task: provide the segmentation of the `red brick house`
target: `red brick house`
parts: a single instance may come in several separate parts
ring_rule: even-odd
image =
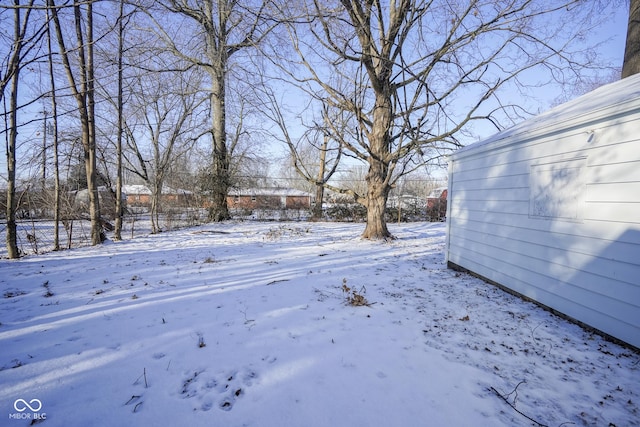
[[[447,195],[448,191],[447,187],[442,187],[432,190],[431,192],[427,197],[427,215],[431,221],[438,221],[442,220],[446,217],[447,199]]]
[[[144,185],[124,185],[122,191],[126,196],[127,206],[134,207],[150,207],[152,193],[150,189]],[[170,188],[165,186],[162,191],[161,203],[164,203],[175,206],[187,206],[192,205],[194,201],[194,197],[193,193],[187,190]]]
[[[287,188],[251,188],[249,189],[232,189],[227,197],[227,202],[230,209],[292,209],[297,210],[306,209],[310,209],[312,205],[312,194],[299,190]]]

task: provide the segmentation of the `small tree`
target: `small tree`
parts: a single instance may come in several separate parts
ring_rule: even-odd
[[[34,1],[32,0],[23,5],[19,0],[14,0],[12,6],[2,5],[1,8],[13,8],[13,33],[10,38],[11,42],[10,49],[6,52],[6,56],[2,61],[2,68],[0,68],[0,101],[4,100],[5,90],[10,84],[9,105],[9,110],[5,112],[8,117],[8,124],[5,128],[6,136],[7,175],[6,214],[7,225],[6,238],[6,244],[9,258],[18,258],[20,255],[17,243],[17,232],[16,213],[18,202],[16,192],[16,152],[17,148],[20,76],[21,70],[34,60],[29,56],[32,51],[39,46],[40,41],[44,28],[44,24],[33,28],[31,25],[32,9]]]
[[[153,234],[160,231],[159,214],[162,210],[161,206],[163,189],[167,176],[176,162],[191,149],[196,140],[190,136],[197,127],[196,119],[198,107],[206,100],[199,92],[200,81],[197,69],[173,74],[171,79],[167,73],[162,73],[163,79],[158,79],[158,73],[146,73],[138,77],[133,96],[129,104],[134,104],[140,125],[137,131],[129,121],[127,125],[129,137],[128,144],[133,155],[127,159],[133,173],[142,178],[151,191],[151,213]]]
[[[54,208],[54,250],[60,250],[60,244],[59,228],[62,218],[62,206],[59,156],[58,119],[58,105],[56,85],[54,69],[54,63],[50,19],[50,12],[48,8],[46,12],[47,18],[47,50],[48,68],[50,87],[51,91],[50,96],[51,101],[53,145],[54,189],[54,198],[53,202]]]
[[[340,141],[345,138],[349,130],[350,123],[343,111],[332,109],[326,104],[322,104],[320,108],[320,118],[309,124],[303,124],[307,129],[301,137],[297,138],[289,133],[289,122],[284,116],[282,103],[277,99],[275,93],[267,84],[263,82],[261,99],[262,111],[276,126],[277,132],[271,134],[275,139],[283,139],[289,149],[291,165],[287,164],[286,168],[293,168],[296,174],[312,185],[315,191],[315,203],[312,209],[312,218],[319,219],[323,216],[324,187],[329,187],[338,191],[337,187],[330,186],[329,182],[336,172],[343,153],[343,149]],[[333,135],[337,132],[342,135],[342,139],[336,139]]]
[[[122,218],[124,207],[122,201],[123,196],[122,192],[123,180],[123,161],[124,111],[123,88],[124,84],[123,67],[123,61],[125,45],[125,27],[124,0],[120,0],[119,6],[118,27],[117,73],[117,96],[116,100],[117,122],[116,149],[116,167],[115,216],[114,239],[121,240]]]

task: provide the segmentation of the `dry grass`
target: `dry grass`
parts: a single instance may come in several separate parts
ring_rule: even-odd
[[[341,289],[346,296],[346,300],[348,305],[357,306],[369,306],[371,305],[368,301],[363,294],[367,292],[364,286],[359,291],[351,287],[347,286],[347,279],[345,278]]]

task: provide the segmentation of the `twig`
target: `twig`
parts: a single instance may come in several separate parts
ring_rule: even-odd
[[[132,395],[130,399],[124,404],[127,405],[128,405],[137,400],[142,396],[136,395]]]
[[[513,399],[513,405],[516,405],[518,394],[517,390],[520,385],[527,382],[525,381],[527,380],[521,380],[516,386],[513,391],[506,395],[506,397],[508,397],[513,394],[515,393],[515,395]]]
[[[509,402],[508,398],[499,393],[494,387],[490,387],[491,392],[492,391],[499,397],[503,400],[513,409],[518,413],[536,424],[541,427],[549,427],[549,426],[541,423],[525,414],[516,408],[515,405],[510,402]],[[521,381],[518,385],[522,384],[525,381]],[[513,393],[512,391],[509,395]],[[517,390],[517,385],[516,388]],[[514,391],[515,393],[515,388]]]
[[[534,336],[535,332],[538,328],[546,323],[544,320],[543,322],[539,323],[536,327],[531,330],[532,338],[535,340],[540,340]]]
[[[245,310],[239,310],[243,315],[245,320],[244,324],[247,325],[252,325],[248,327],[250,328],[249,329],[254,326],[255,320],[253,319],[249,319],[247,316],[247,310],[245,307]]]
[[[334,292],[333,292],[326,290],[321,290],[317,288],[314,287],[313,290],[318,293],[324,296],[326,296],[325,294],[327,293],[332,295],[335,297],[340,297],[340,295]]]
[[[148,388],[148,386],[146,374],[146,368],[143,368],[143,373],[145,385],[145,388]]]
[[[534,328],[531,328],[528,324],[527,326],[531,333],[531,338],[533,339],[534,343],[543,341],[540,339],[542,338],[536,338],[535,335],[536,330],[541,326],[545,324],[544,320]],[[536,350],[536,354],[540,356],[543,352],[547,350],[546,345],[542,344],[543,350],[540,351]],[[551,352],[552,346],[550,343],[548,351],[549,355]]]
[[[289,279],[281,279],[279,280],[274,280],[266,284],[266,286],[268,286],[281,282],[285,282],[291,280]]]

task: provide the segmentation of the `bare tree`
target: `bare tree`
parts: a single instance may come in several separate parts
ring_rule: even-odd
[[[257,117],[256,109],[253,105],[254,89],[252,82],[236,80],[233,84],[228,84],[226,105],[227,111],[227,120],[228,172],[228,183],[230,188],[246,187],[248,185],[256,185],[268,168],[268,162],[262,154],[261,150],[264,144],[264,132],[262,128],[262,117]],[[216,189],[210,186],[216,179],[209,179],[206,193],[215,193]]]
[[[626,42],[626,46],[622,71],[622,78],[624,78],[637,73],[640,73],[640,0],[631,0],[630,2],[628,28]]]
[[[21,70],[34,60],[32,59],[27,60],[32,51],[39,46],[45,23],[32,29],[30,19],[32,15],[33,0],[24,5],[18,0],[14,0],[12,6],[0,6],[4,8],[13,8],[13,32],[9,49],[2,61],[2,67],[0,71],[0,101],[3,101],[6,88],[10,85],[9,102],[8,111],[5,104],[5,122],[7,173],[6,217],[7,221],[6,242],[9,258],[18,258],[20,254],[17,242],[17,234],[16,211],[18,203],[16,192],[16,156],[18,129],[20,74]],[[8,124],[6,121],[8,114]]]
[[[89,199],[89,213],[91,224],[91,244],[96,245],[102,242],[104,237],[102,230],[97,181],[95,106],[94,46],[93,27],[93,0],[82,1],[74,0],[73,5],[73,12],[76,40],[75,53],[77,57],[77,69],[75,73],[66,44],[59,16],[59,12],[54,0],[46,0],[50,8],[60,50],[60,54],[66,73],[70,88],[77,105],[82,130],[81,139],[84,150],[84,159]]]
[[[313,186],[315,191],[315,204],[312,210],[312,217],[319,220],[323,215],[324,191],[326,187],[339,191],[335,186],[331,186],[329,182],[336,172],[341,160],[343,152],[341,141],[345,139],[351,123],[346,112],[341,110],[331,109],[326,103],[320,106],[320,118],[302,126],[307,129],[299,139],[289,133],[290,124],[284,114],[282,103],[265,82],[262,88],[263,95],[261,99],[264,115],[270,119],[276,126],[278,133],[273,135],[274,139],[283,139],[289,149],[291,164],[297,175]],[[342,135],[340,139],[335,139],[336,132]]]
[[[312,217],[315,219],[321,219],[323,215],[324,186],[333,175],[339,163],[339,159],[342,151],[338,148],[336,157],[332,167],[327,170],[327,157],[329,153],[329,143],[331,140],[330,133],[320,130],[321,134],[321,143],[318,148],[319,154],[319,160],[317,164],[317,171],[315,184],[316,190],[315,199],[315,203],[312,210]]]
[[[462,145],[460,138],[473,122],[487,121],[501,128],[500,122],[505,119],[518,119],[528,114],[518,105],[505,104],[500,94],[503,88],[510,87],[527,92],[522,76],[528,72],[538,72],[538,84],[552,79],[560,84],[577,81],[585,69],[596,62],[583,47],[577,44],[601,16],[593,10],[598,4],[578,0],[548,1],[516,0],[493,1],[403,0],[339,0],[327,1],[309,0],[302,7],[308,21],[289,26],[290,39],[297,56],[280,67],[308,94],[352,115],[355,121],[355,140],[331,129],[332,134],[351,155],[367,165],[367,188],[364,194],[342,189],[367,208],[367,223],[362,237],[374,239],[392,238],[385,221],[385,209],[388,196],[398,178]],[[281,57],[275,48],[269,57]],[[297,8],[293,13],[302,14]]]
[[[122,146],[124,129],[123,124],[124,119],[123,114],[124,107],[123,94],[124,79],[123,74],[123,59],[125,46],[124,42],[125,34],[125,25],[124,0],[120,0],[119,8],[118,27],[117,79],[117,97],[116,101],[117,121],[116,152],[116,167],[115,216],[114,239],[121,240],[122,218],[124,208],[122,203],[123,169],[123,153]]]
[[[129,119],[126,124],[129,148],[133,153],[133,158],[128,159],[132,171],[144,180],[151,190],[151,220],[153,233],[161,231],[159,220],[163,189],[168,174],[177,160],[183,156],[191,149],[197,137],[192,137],[202,124],[197,122],[197,109],[206,100],[199,91],[200,83],[198,68],[185,72],[173,73],[171,80],[165,73],[165,80],[158,80],[158,73],[147,73],[138,77],[134,97],[130,100],[130,104],[135,104],[141,123],[140,129],[136,129]]]
[[[47,27],[46,31],[47,37],[48,70],[49,74],[52,121],[53,146],[54,190],[54,250],[60,250],[60,244],[59,227],[61,219],[61,191],[60,178],[58,124],[58,109],[56,83],[54,69],[53,51],[51,35],[50,20],[50,12],[47,8]],[[43,130],[47,133],[47,128]]]
[[[230,61],[238,52],[252,48],[259,44],[278,23],[269,17],[271,0],[244,2],[236,0],[163,0],[156,2],[168,11],[193,25],[193,35],[199,43],[193,43],[193,38],[181,45],[177,36],[171,33],[152,16],[157,23],[156,28],[169,50],[186,62],[205,71],[209,77],[210,85],[209,94],[211,121],[211,134],[213,149],[211,168],[212,187],[210,215],[210,220],[219,221],[230,218],[227,202],[227,195],[230,184],[230,158],[232,154],[227,137],[227,84],[232,75]]]

